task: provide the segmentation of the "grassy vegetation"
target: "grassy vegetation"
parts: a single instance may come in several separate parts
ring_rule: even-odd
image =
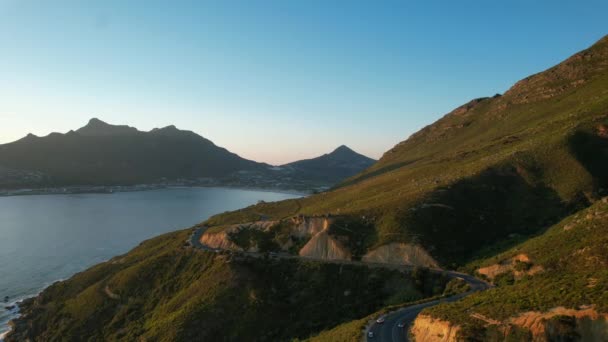
[[[339,217],[329,226],[329,234],[335,237],[345,245],[351,252],[353,260],[359,260],[366,252],[368,248],[374,244],[375,236],[375,232],[373,223],[363,218],[348,216]]]
[[[245,225],[232,230],[228,234],[228,239],[239,247],[247,251],[252,250],[256,250],[263,253],[268,252],[278,252],[283,250],[282,247],[288,247],[287,250],[293,254],[298,254],[298,251],[307,243],[309,239],[304,237],[298,237],[291,234],[294,224],[292,220],[282,220],[272,223],[274,224],[266,229],[255,228],[251,228]],[[215,232],[223,230],[228,226],[216,226],[208,229],[208,232]]]
[[[516,265],[520,270],[533,266],[542,266],[543,272],[516,280],[511,272],[495,280],[499,287],[469,297],[459,302],[441,305],[427,310],[429,314],[466,327],[463,333],[478,337],[493,333],[483,328],[483,323],[471,317],[470,313],[480,313],[493,319],[504,321],[520,313],[530,311],[546,311],[555,307],[562,306],[575,309],[584,305],[594,305],[598,312],[608,313],[608,224],[608,201],[604,200],[596,203],[590,207],[569,217],[552,227],[545,233],[492,258],[472,263],[468,267],[473,269],[494,264],[520,254],[526,254],[530,259],[529,265]]]
[[[27,302],[23,309],[27,316],[18,325],[13,340],[20,340],[29,335],[38,340],[156,340],[160,341],[191,340],[231,340],[286,341],[296,338],[304,338],[347,321],[358,319],[389,305],[405,300],[416,300],[442,293],[448,279],[426,272],[417,272],[409,275],[394,271],[350,265],[325,264],[307,261],[245,258],[204,252],[184,247],[183,242],[191,231],[179,231],[148,240],[127,254],[98,265],[63,282],[56,283],[43,292],[37,299]]]
[[[274,235],[272,232],[255,229],[239,229],[229,234],[229,239],[238,246],[244,249],[244,250],[248,250],[252,247],[256,246],[260,252],[266,252],[279,251],[280,247],[274,240]]]
[[[561,219],[586,206],[608,188],[605,175],[608,171],[608,139],[599,136],[597,128],[608,123],[608,38],[549,70],[521,81],[503,95],[473,101],[455,110],[388,151],[375,165],[332,190],[302,199],[263,204],[213,217],[207,223],[214,225],[242,222],[263,216],[277,219],[297,214],[312,215],[332,214],[366,218],[370,225],[354,238],[358,254],[388,242],[407,242],[420,243],[445,267],[459,267],[471,261],[499,253],[532,236],[536,236]]]
[[[361,339],[363,330],[367,323],[381,316],[389,313],[403,307],[419,304],[426,302],[435,300],[443,297],[465,292],[469,290],[468,283],[456,278],[449,281],[445,287],[442,295],[437,295],[420,300],[410,301],[406,301],[396,304],[388,306],[361,319],[356,320],[341,324],[333,328],[324,331],[306,340],[310,342],[346,342],[357,341]],[[422,268],[417,271],[422,274],[426,274]]]

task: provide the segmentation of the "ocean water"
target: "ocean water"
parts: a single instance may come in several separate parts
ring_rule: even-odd
[[[46,195],[6,197],[0,198],[0,338],[8,329],[8,321],[18,315],[17,310],[10,310],[6,308],[25,298],[35,295],[47,286],[58,280],[64,279],[95,264],[128,251],[144,240],[163,233],[189,227],[204,220],[214,214],[251,205],[260,200],[275,201],[299,196],[295,194],[222,188],[171,188],[160,190],[106,194]],[[9,297],[7,303],[3,301],[5,296]]]

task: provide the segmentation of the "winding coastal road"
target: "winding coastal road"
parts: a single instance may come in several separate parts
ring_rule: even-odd
[[[451,278],[458,278],[462,279],[468,283],[470,287],[469,291],[449,297],[431,301],[424,303],[405,307],[386,315],[384,323],[380,324],[376,322],[365,331],[367,341],[371,342],[374,341],[391,342],[396,341],[409,341],[408,332],[417,316],[423,309],[447,302],[453,302],[465,297],[475,292],[482,291],[488,289],[491,285],[483,281],[469,275],[452,271],[443,271]],[[372,331],[373,337],[367,334]]]
[[[447,275],[450,278],[460,278],[469,284],[470,290],[464,293],[402,308],[388,314],[384,316],[385,320],[383,323],[374,322],[371,326],[367,326],[364,332],[365,340],[370,342],[377,341],[388,342],[409,341],[408,332],[412,324],[417,316],[423,309],[447,302],[454,302],[471,294],[476,292],[485,290],[491,287],[491,284],[467,274],[439,269],[427,268],[430,272]],[[273,257],[284,259],[302,259],[328,263],[341,264],[349,264],[370,267],[375,267],[407,271],[416,268],[415,266],[386,264],[378,263],[365,263],[360,261],[338,260],[332,260],[297,256],[285,253],[272,253]],[[208,227],[203,226],[195,229],[187,242],[194,248],[217,253],[225,250],[210,247],[205,245],[200,242],[202,236]],[[260,257],[264,254],[259,253],[245,252],[238,252],[246,255],[256,257]],[[368,335],[371,331],[372,336]]]

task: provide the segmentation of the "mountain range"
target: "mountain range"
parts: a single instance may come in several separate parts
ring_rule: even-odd
[[[372,165],[374,160],[358,154],[343,145],[332,153],[313,159],[293,163],[278,167],[245,159],[190,131],[180,130],[173,126],[154,129],[148,132],[140,131],[133,127],[122,125],[112,125],[95,118],[83,127],[65,134],[53,133],[42,138],[31,134],[20,140],[0,146],[0,188],[91,185],[128,185],[146,183],[157,183],[246,186],[307,190],[332,186],[341,180],[357,173]]]
[[[608,40],[608,36],[551,68],[518,81],[505,94],[473,99],[388,150],[379,161],[324,193],[273,203],[263,203],[213,216],[192,229],[167,234],[145,242],[132,251],[54,285],[23,306],[25,315],[14,323],[15,328],[7,340],[31,339],[52,340],[56,339],[251,340],[359,341],[371,320],[420,299],[443,294],[451,286],[423,272],[428,268],[466,272],[492,284],[491,289],[424,309],[410,328],[411,336],[420,341],[608,341]],[[374,273],[380,263],[408,269],[408,283],[397,283],[390,274]],[[191,235],[212,251],[194,249],[183,243]],[[437,288],[421,296],[409,291],[431,283]],[[370,265],[358,268],[352,262]],[[275,261],[276,255],[290,255]]]

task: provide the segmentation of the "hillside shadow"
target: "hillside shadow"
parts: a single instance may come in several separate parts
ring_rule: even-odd
[[[594,134],[582,131],[579,131],[572,136],[568,141],[570,149],[575,157],[593,177],[595,190],[608,187],[608,137],[604,137]]]
[[[541,184],[529,184],[514,165],[489,169],[474,177],[462,180],[449,187],[435,190],[402,216],[411,237],[421,243],[446,266],[455,267],[473,259],[496,254],[511,247],[525,238],[540,233],[571,212],[554,190]]]

